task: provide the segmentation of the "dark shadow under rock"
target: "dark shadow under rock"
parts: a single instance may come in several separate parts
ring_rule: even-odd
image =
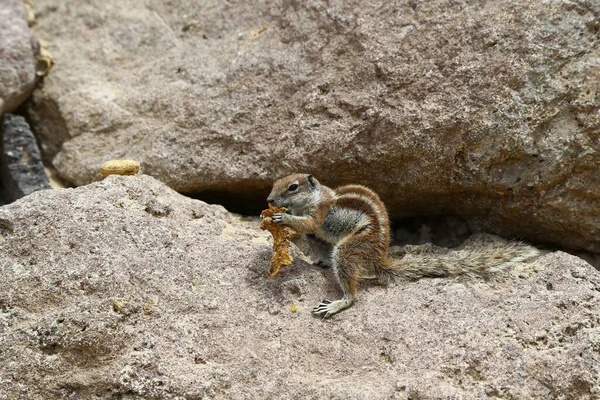
[[[27,123],[23,117],[10,114],[5,114],[2,120],[0,148],[0,173],[3,201],[9,203],[38,190],[51,188],[48,178],[44,170],[36,140]]]

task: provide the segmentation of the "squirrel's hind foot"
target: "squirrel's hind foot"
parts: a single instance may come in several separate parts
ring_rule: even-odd
[[[327,300],[323,300],[320,304],[313,308],[312,314],[316,316],[320,316],[324,319],[331,317],[334,314],[344,309],[349,307],[353,301],[351,297],[345,297],[341,299],[334,301]]]

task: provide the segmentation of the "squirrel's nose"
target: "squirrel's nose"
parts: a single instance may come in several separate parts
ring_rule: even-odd
[[[267,200],[268,203],[272,204],[275,199],[273,198],[275,197],[268,197]]]

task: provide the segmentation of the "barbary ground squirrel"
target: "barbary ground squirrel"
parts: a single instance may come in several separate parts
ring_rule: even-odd
[[[290,227],[300,234],[313,234],[319,240],[328,244],[330,257],[322,262],[331,267],[343,295],[341,299],[333,301],[325,300],[312,309],[313,314],[326,318],[350,306],[355,299],[358,282],[362,279],[376,279],[385,286],[395,277],[413,280],[423,277],[439,277],[453,275],[482,275],[505,270],[514,264],[539,255],[537,248],[520,243],[512,243],[478,251],[453,252],[449,255],[408,254],[401,258],[391,260],[388,256],[390,241],[390,228],[389,219],[385,206],[376,193],[369,188],[359,185],[345,185],[334,190],[321,184],[312,175],[296,173],[282,178],[275,182],[267,201],[274,206],[287,208],[289,212],[273,214],[273,221]]]

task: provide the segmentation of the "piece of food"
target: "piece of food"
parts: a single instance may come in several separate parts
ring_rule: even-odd
[[[262,220],[260,226],[261,230],[268,230],[272,235],[274,239],[273,248],[274,254],[272,258],[270,268],[268,274],[271,278],[275,277],[279,272],[282,267],[291,265],[293,263],[293,259],[290,253],[290,239],[297,233],[292,229],[283,225],[273,223],[272,218],[273,214],[283,212],[287,209],[280,207],[275,207],[269,204],[269,209],[263,211],[260,216]]]
[[[101,174],[106,177],[106,176],[114,174],[121,175],[134,175],[138,173],[140,169],[140,165],[137,161],[133,160],[113,160],[105,162],[101,165],[100,170]]]

